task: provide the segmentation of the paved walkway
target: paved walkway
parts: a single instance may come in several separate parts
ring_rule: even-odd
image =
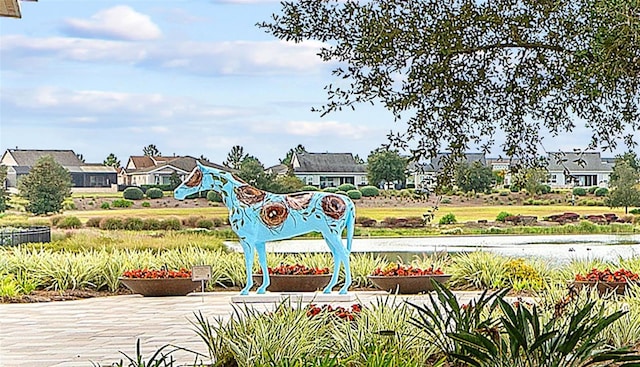
[[[196,334],[190,321],[195,321],[194,314],[200,312],[211,320],[220,317],[228,319],[233,311],[232,298],[237,298],[237,292],[216,292],[203,295],[193,295],[182,297],[145,297],[134,295],[95,298],[73,301],[21,304],[0,304],[0,366],[5,367],[45,367],[108,366],[123,359],[126,367],[128,363],[122,352],[131,357],[136,357],[136,341],[140,340],[143,355],[147,358],[163,345],[172,344],[202,353],[207,354],[206,346]],[[374,301],[381,296],[380,292],[354,292],[358,302],[365,304]],[[178,363],[188,365],[194,361],[192,354],[182,351],[172,354]],[[457,294],[461,302],[466,302],[477,294],[476,292],[462,292]],[[253,307],[269,309],[276,303],[252,303]],[[425,296],[402,296],[418,302],[426,300]],[[329,302],[335,305],[350,306],[353,302],[341,303]]]

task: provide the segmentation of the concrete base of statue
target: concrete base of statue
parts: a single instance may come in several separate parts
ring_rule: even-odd
[[[261,294],[251,293],[247,295],[236,295],[231,297],[231,303],[277,303],[288,300],[292,302],[300,302],[304,303],[313,302],[317,303],[338,302],[351,302],[356,301],[357,297],[354,293],[341,294],[334,292],[327,294],[320,292],[268,292]]]

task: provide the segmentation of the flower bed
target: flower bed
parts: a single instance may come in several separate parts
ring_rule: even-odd
[[[119,278],[120,282],[135,293],[145,296],[182,296],[194,291],[198,288],[199,282],[193,282],[191,278],[191,271],[186,269],[175,270],[159,269],[136,269],[123,272],[123,276]]]
[[[374,285],[380,289],[391,292],[397,292],[401,294],[414,294],[431,291],[433,290],[433,286],[432,281],[443,283],[450,279],[451,275],[446,274],[439,268],[430,267],[425,269],[419,268],[409,265],[391,263],[383,268],[376,268],[368,278]]]
[[[636,283],[640,280],[638,274],[622,268],[612,272],[608,267],[604,270],[599,270],[594,268],[586,274],[576,274],[574,278],[573,285],[579,290],[585,287],[597,288],[599,294],[602,295],[609,293],[624,294],[629,283]]]
[[[329,282],[332,275],[328,268],[307,267],[300,264],[290,265],[282,264],[273,268],[269,267],[268,270],[270,283],[266,290],[274,292],[312,292],[323,289]],[[261,270],[253,276],[254,285],[258,286],[262,285],[263,276]]]

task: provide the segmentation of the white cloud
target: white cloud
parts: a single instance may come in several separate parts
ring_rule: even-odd
[[[153,22],[149,16],[138,12],[128,6],[117,6],[103,10],[95,14],[89,19],[67,19],[62,30],[74,36],[94,38],[104,38],[120,40],[135,41],[153,40],[161,37],[162,33],[159,27]]]
[[[260,74],[315,73],[325,65],[316,54],[323,44],[316,41],[309,41],[296,44],[282,41],[169,42],[131,43],[127,42],[63,37],[35,38],[19,35],[0,36],[0,51],[7,66],[11,64],[14,68],[26,67],[21,60],[33,58],[44,58],[53,63],[52,57],[62,61],[86,62],[112,64],[136,65],[140,67],[154,69],[169,69],[190,73],[210,75],[215,74],[229,75],[234,74],[255,75]]]
[[[302,137],[331,137],[348,138],[358,140],[364,138],[374,130],[367,127],[353,124],[335,121],[290,121],[285,123],[261,124],[254,126],[253,131],[261,133],[277,133]]]

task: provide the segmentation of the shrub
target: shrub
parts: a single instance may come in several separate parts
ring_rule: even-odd
[[[212,229],[214,226],[214,222],[211,220],[205,219],[201,219],[196,222],[196,226],[197,228],[201,228]]]
[[[511,191],[505,190],[500,190],[499,192],[499,196],[508,196],[510,192]]]
[[[142,219],[134,217],[127,217],[124,221],[123,223],[124,229],[129,230],[138,231],[143,229],[144,227],[144,223]]]
[[[141,206],[147,208],[148,208],[152,205],[147,201],[146,201],[142,203]]]
[[[380,194],[380,190],[377,187],[373,186],[365,186],[360,189],[360,191],[363,197],[375,197],[379,195]]]
[[[123,199],[117,199],[113,201],[112,202],[112,207],[125,208],[131,207],[133,204],[133,202],[129,200]]]
[[[513,215],[512,214],[504,211],[503,211],[499,213],[496,218],[496,221],[505,222],[505,218]]]
[[[330,193],[334,193],[338,191],[339,190],[335,187],[328,187],[322,190],[322,191]]]
[[[520,187],[519,187],[516,185],[510,185],[509,189],[510,191],[515,193],[520,191]]]
[[[162,229],[167,230],[179,230],[182,228],[182,224],[178,218],[169,218],[162,221],[161,224]]]
[[[214,191],[210,190],[209,192],[208,190],[206,197],[208,201],[213,202],[222,202],[222,196],[218,193]]]
[[[87,227],[96,228],[100,228],[100,223],[102,219],[102,217],[92,217],[88,219],[85,225]]]
[[[82,227],[82,223],[81,223],[80,219],[74,216],[68,216],[63,218],[57,223],[57,227],[66,229],[73,228],[78,228]]]
[[[356,186],[352,184],[347,183],[345,184],[340,185],[336,188],[340,191],[344,191],[347,192],[351,190],[356,190],[357,188]]]
[[[586,196],[587,194],[587,192],[585,188],[581,187],[575,187],[577,188],[573,188],[572,193],[573,195],[580,196]]]
[[[103,218],[100,222],[100,229],[107,230],[113,230],[124,229],[123,220],[120,218],[109,217],[107,218]]]
[[[640,208],[635,208],[628,211],[630,212],[628,213],[636,215],[640,215]]]
[[[219,227],[223,226],[225,221],[222,218],[216,217],[213,218],[213,223],[215,227]]]
[[[360,199],[362,196],[361,192],[359,190],[353,189],[355,190],[351,190],[347,191],[347,196],[352,199],[355,200]]]
[[[449,214],[445,214],[439,221],[439,224],[453,224],[457,223],[457,221],[454,214],[452,213],[447,213]]]
[[[598,197],[603,197],[607,195],[608,193],[608,189],[606,188],[599,188],[595,190],[594,194]]]
[[[587,192],[590,194],[594,194],[595,192],[598,188],[597,186],[592,186],[587,189]]]
[[[311,185],[306,185],[301,188],[301,191],[319,191],[319,188],[316,187]]]
[[[148,190],[152,188],[156,188],[161,190],[162,191],[169,191],[173,190],[172,186],[169,184],[153,184],[155,185],[147,184],[142,184],[144,185],[140,185],[140,188],[148,194]]]
[[[193,228],[197,226],[198,221],[199,221],[204,218],[201,216],[190,216],[188,217],[183,219],[181,224],[187,227],[191,227]]]
[[[158,219],[154,218],[147,218],[143,220],[143,230],[157,230],[162,228],[162,224],[161,223]]]
[[[110,209],[110,204],[107,202],[102,202],[101,206],[99,207],[102,209]]]
[[[146,192],[146,196],[151,199],[158,199],[163,197],[164,195],[162,190],[154,187],[155,188],[149,188]]]
[[[63,205],[63,209],[66,210],[75,210],[77,209],[75,203],[71,201],[69,202],[64,202]]]
[[[551,191],[551,186],[544,184],[542,185],[540,185],[539,190],[540,193],[543,194],[549,194]]]
[[[144,193],[143,192],[140,188],[136,187],[127,187],[123,192],[123,197],[124,199],[135,200],[139,200],[143,198],[144,197]]]
[[[441,201],[440,200],[441,204],[451,204],[451,202],[452,202],[450,198],[446,198],[447,197],[443,198]]]
[[[339,191],[334,192],[336,193],[334,194],[343,195],[347,196],[347,192],[338,190]]]
[[[66,218],[65,217],[61,215],[57,215],[50,218],[51,225],[54,227],[58,226],[59,222],[63,220],[62,219]]]

